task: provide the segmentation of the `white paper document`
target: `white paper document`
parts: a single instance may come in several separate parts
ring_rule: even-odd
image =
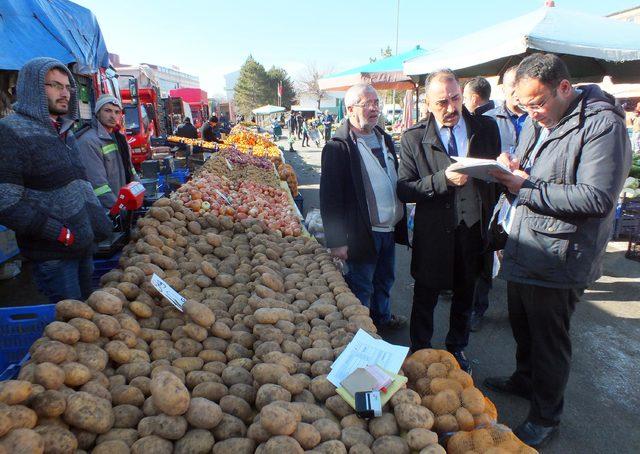
[[[410,348],[391,344],[380,339],[375,339],[365,331],[360,329],[345,349],[335,361],[331,367],[331,372],[326,378],[337,387],[341,386],[341,382],[354,371],[358,368],[375,364],[393,374],[398,373]]]
[[[151,279],[151,284],[172,304],[178,309],[183,312],[183,308],[182,307],[186,301],[186,299],[174,290],[171,286],[158,276],[154,273]]]
[[[489,182],[498,182],[493,176],[489,174],[489,170],[495,170],[510,174],[512,172],[505,166],[495,160],[487,159],[463,157],[452,157],[456,162],[452,165],[451,170],[468,175],[469,176]]]

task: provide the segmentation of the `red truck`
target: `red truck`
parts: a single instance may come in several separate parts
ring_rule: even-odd
[[[198,88],[181,88],[177,89],[172,89],[169,93],[171,98],[181,98],[189,105],[193,116],[192,123],[199,129],[208,118],[209,116],[209,109],[207,92]]]
[[[121,89],[121,96],[123,104],[124,116],[123,120],[125,124],[127,140],[132,150],[132,162],[137,169],[143,161],[151,158],[151,137],[156,137],[159,131],[158,108],[157,104],[158,100],[157,94],[154,88],[137,88],[137,95],[132,98],[130,89]]]

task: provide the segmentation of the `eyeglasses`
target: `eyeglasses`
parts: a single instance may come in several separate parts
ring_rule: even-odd
[[[376,109],[376,110],[380,109],[380,106],[379,101],[369,101],[362,104],[353,104],[354,107],[360,107],[368,109]]]
[[[50,83],[45,83],[44,85],[55,89],[60,92],[66,89],[70,94],[74,94],[76,91],[76,89],[70,85],[65,85],[61,84],[55,81]]]
[[[530,104],[526,105],[522,104],[517,104],[517,107],[523,111],[532,112],[540,112],[548,101],[557,95],[557,90],[553,90],[551,94],[545,99],[537,104]]]

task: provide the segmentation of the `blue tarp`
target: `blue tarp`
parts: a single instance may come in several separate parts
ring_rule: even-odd
[[[43,56],[55,58],[66,64],[77,63],[76,71],[81,74],[95,73],[100,68],[109,67],[108,51],[96,18],[91,11],[67,0],[0,0],[0,69],[9,70],[18,70],[30,59]]]

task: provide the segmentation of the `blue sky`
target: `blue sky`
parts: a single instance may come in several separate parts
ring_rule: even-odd
[[[233,1],[191,0],[72,0],[92,10],[97,17],[110,52],[120,54],[122,61],[129,64],[145,62],[167,66],[176,65],[182,70],[200,77],[201,85],[211,96],[223,93],[224,83],[223,74],[238,70],[250,53],[268,69],[273,65],[285,68],[295,80],[310,63],[323,70],[339,71],[367,63],[370,56],[377,56],[383,46],[395,47],[397,0],[326,0],[322,1],[292,0],[237,0]],[[415,0],[400,0],[398,52],[406,51],[418,44],[426,48],[433,48],[449,40],[537,9],[545,3],[541,0],[459,0],[455,1]],[[577,0],[556,0],[556,6],[602,15],[640,5],[640,0],[615,0],[599,1]]]

